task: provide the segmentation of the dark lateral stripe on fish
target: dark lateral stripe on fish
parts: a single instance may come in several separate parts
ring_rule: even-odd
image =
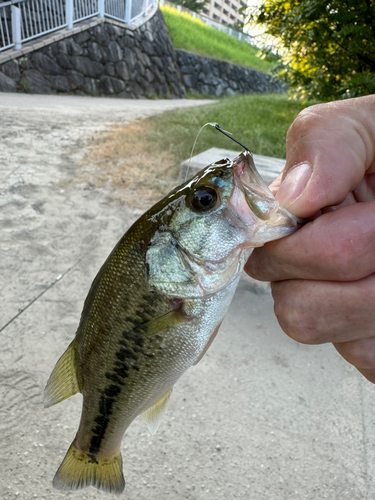
[[[106,372],[105,377],[115,383],[112,383],[104,389],[100,390],[101,396],[99,403],[99,414],[94,420],[97,425],[91,429],[93,436],[90,442],[89,454],[96,454],[100,449],[101,443],[104,438],[106,430],[108,426],[113,406],[124,385],[124,381],[129,375],[129,370],[134,370],[139,371],[139,367],[135,363],[139,358],[139,354],[142,349],[136,345],[130,346],[128,341],[125,348],[122,344],[115,354],[116,360],[113,372]],[[135,364],[126,363],[129,360]],[[141,343],[143,346],[143,339]]]
[[[89,455],[95,455],[100,450],[100,446],[105,434],[107,428],[109,423],[109,418],[112,413],[112,408],[115,401],[115,397],[107,397],[102,395],[99,401],[99,409],[100,415],[97,416],[94,421],[99,425],[92,429],[93,435],[91,439],[89,451]]]
[[[107,379],[119,384],[123,383],[122,382],[121,378],[125,378],[123,377],[115,374],[113,373],[107,372],[106,371],[105,376]]]
[[[116,357],[120,360],[122,361],[128,358],[132,359],[136,361],[139,357],[136,352],[128,348],[122,347],[121,347],[119,351],[116,352]]]
[[[104,438],[106,431],[110,421],[110,416],[112,413],[113,406],[116,400],[122,389],[121,385],[111,384],[103,392],[100,398],[99,403],[99,415],[93,421],[98,425],[91,429],[93,435],[90,442],[89,453],[95,455],[100,449],[101,443]]]
[[[137,310],[135,314],[140,318],[147,319],[143,323],[132,329],[123,331],[122,336],[118,343],[119,347],[115,354],[116,360],[112,372],[106,372],[105,377],[113,383],[99,391],[101,395],[99,403],[99,415],[93,420],[97,425],[91,429],[93,435],[90,442],[89,453],[92,454],[98,453],[106,432],[110,420],[109,418],[112,413],[113,406],[124,385],[124,381],[130,375],[129,371],[139,371],[140,368],[137,363],[141,357],[146,358],[155,358],[155,353],[150,349],[156,340],[157,344],[163,340],[163,336],[158,333],[153,333],[152,337],[146,337],[149,328],[153,321],[150,321],[149,314],[144,314],[141,310]],[[179,301],[173,310],[163,315],[159,318],[155,318],[154,324],[163,329],[165,325],[157,322],[173,315],[179,320],[184,319],[180,312],[183,302]]]

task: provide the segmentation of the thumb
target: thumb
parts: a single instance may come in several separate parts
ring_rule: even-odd
[[[375,171],[374,149],[375,133],[375,96],[360,98],[311,106],[300,113],[288,131],[286,144],[287,160],[280,186],[276,193],[276,198],[280,204],[299,217],[310,217],[324,207],[341,204],[347,195],[359,185],[365,174]]]

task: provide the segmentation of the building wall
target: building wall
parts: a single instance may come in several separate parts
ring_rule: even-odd
[[[239,13],[239,9],[244,6],[246,6],[245,0],[210,0],[210,3],[206,5],[206,7],[203,12],[215,21],[225,25],[232,25],[238,21],[243,21],[243,15]]]

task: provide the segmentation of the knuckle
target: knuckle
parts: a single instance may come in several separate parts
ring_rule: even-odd
[[[350,231],[346,229],[341,221],[338,228],[333,227],[333,223],[328,224],[325,228],[322,224],[318,225],[322,239],[325,242],[321,249],[321,261],[328,265],[330,269],[335,269],[337,274],[336,278],[342,280],[359,279],[373,272],[374,267],[372,258],[375,247],[375,235],[368,223],[365,227],[355,219],[356,224],[351,224]]]
[[[316,104],[302,110],[297,116],[290,127],[287,134],[287,140],[298,137],[304,137],[309,131],[313,129],[315,124],[325,118],[324,116],[325,106],[321,104]]]
[[[355,257],[355,246],[353,242],[353,238],[349,235],[342,234],[340,240],[328,230],[325,235],[325,244],[322,250],[323,254],[322,257],[330,268],[335,268],[338,274],[338,278],[347,276],[348,272],[352,271],[352,262]]]

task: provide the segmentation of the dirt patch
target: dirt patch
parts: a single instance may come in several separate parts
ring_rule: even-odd
[[[87,148],[87,152],[82,162],[82,169],[75,182],[87,182],[96,187],[103,186],[109,186],[114,197],[130,206],[135,208],[144,209],[153,204],[168,193],[178,183],[179,165],[172,151],[153,151],[146,137],[151,130],[151,125],[146,119],[137,122],[123,125],[116,125],[108,132],[95,134]]]

